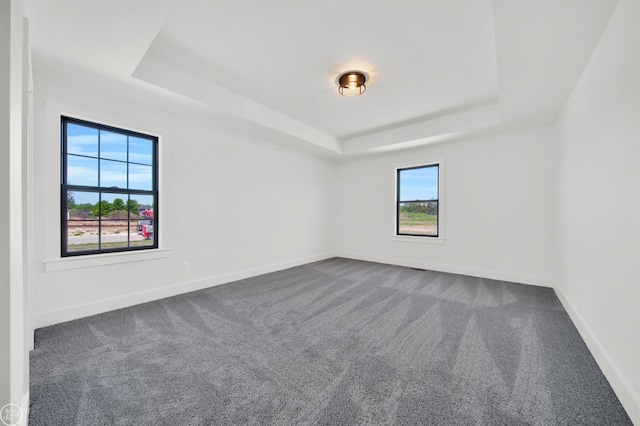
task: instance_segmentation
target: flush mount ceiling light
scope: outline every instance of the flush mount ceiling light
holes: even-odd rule
[[[359,71],[350,71],[344,73],[339,77],[338,82],[338,90],[341,95],[350,97],[354,96],[358,96],[364,93],[366,89],[366,77],[364,73]]]

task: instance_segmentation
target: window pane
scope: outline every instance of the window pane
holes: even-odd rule
[[[83,126],[71,123],[67,123],[67,153],[94,157],[98,157],[98,130],[96,129]]]
[[[131,196],[134,198],[135,196],[140,214],[146,210],[154,211],[155,209],[154,201],[154,197],[150,195],[140,195],[136,194]]]
[[[398,215],[399,217],[399,234],[425,235],[434,236],[438,236],[437,221],[438,204],[436,200],[431,202],[418,203],[416,202],[400,203]]]
[[[137,236],[137,227],[138,217],[137,202],[134,198],[129,195],[128,194],[124,200],[126,205],[125,209],[126,209],[129,218],[128,223],[127,232],[130,244],[131,245],[132,241],[135,241]]]
[[[122,134],[105,131],[100,131],[100,158],[127,161],[127,136]]]
[[[111,188],[115,187],[124,189],[127,188],[127,163],[123,163],[109,160],[100,160],[100,186],[104,188]]]
[[[132,239],[131,247],[135,247],[148,246],[153,246],[155,242],[154,240],[155,236],[154,229],[154,225],[144,224],[140,226],[141,230],[137,232],[137,237]]]
[[[68,208],[67,213],[68,222],[67,229],[67,251],[77,251],[98,250],[98,233],[99,223],[97,215],[97,207],[99,199],[99,194],[90,192],[69,191],[67,194],[67,204]]]
[[[128,214],[127,210],[126,201],[128,198],[126,194],[108,193],[102,193],[102,200],[105,208],[103,208],[102,212],[103,216],[107,215],[111,218],[124,219],[128,219]]]
[[[103,219],[101,222],[101,243],[100,248],[103,249],[120,248],[129,246],[128,237],[128,220]]]
[[[429,167],[410,169],[400,170],[399,177],[399,201],[430,200],[438,200],[438,166],[429,166]]]
[[[90,158],[80,157],[73,155],[67,155],[67,184],[71,185],[94,186],[98,186],[98,160]]]
[[[133,164],[129,164],[129,189],[153,190],[153,183],[152,167],[148,166]]]
[[[101,193],[101,249],[107,249],[121,247],[128,247],[129,214],[127,210],[125,199],[129,199],[123,194],[105,193]]]
[[[132,247],[141,246],[153,246],[155,237],[155,212],[153,196],[141,195],[135,195],[135,203],[130,203],[135,205],[137,209],[137,221],[135,231],[132,230],[131,239],[131,243]],[[132,219],[134,216],[132,211],[132,213]],[[132,195],[133,200],[134,195]]]
[[[131,162],[144,164],[151,165],[153,164],[153,141],[149,139],[140,138],[136,137],[129,137],[129,161]]]

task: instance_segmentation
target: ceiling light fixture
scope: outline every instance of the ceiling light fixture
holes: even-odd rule
[[[366,89],[366,77],[364,73],[359,71],[351,71],[343,73],[339,78],[338,81],[339,86],[338,90],[341,95],[350,97],[354,96],[358,96],[364,93]]]

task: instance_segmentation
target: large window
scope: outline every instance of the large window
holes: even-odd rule
[[[439,233],[439,164],[427,165],[397,169],[396,231],[396,235],[438,237]]]
[[[158,248],[158,187],[157,152],[158,138],[147,135],[75,119],[63,117],[61,133],[62,142],[61,207],[61,255],[66,256]]]

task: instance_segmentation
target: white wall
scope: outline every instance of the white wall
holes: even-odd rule
[[[561,140],[559,149],[561,190],[558,199],[560,210],[558,226],[559,256],[557,275],[557,292],[634,422],[640,424],[640,66],[640,2],[621,1],[565,107],[558,124]]]
[[[62,67],[40,67],[36,64],[36,104],[35,194],[36,204],[44,207],[35,220],[36,247],[35,260],[36,267],[34,304],[36,327],[180,293],[327,257],[331,250],[328,234],[330,213],[326,208],[331,202],[335,166],[323,160],[260,142],[244,140],[220,133],[206,124],[182,115],[185,110],[179,99],[171,103],[144,90],[133,90],[76,69],[70,72]],[[161,177],[160,188],[160,258],[129,262],[140,258],[130,254],[114,256],[126,262],[96,266],[87,259],[60,260],[59,206],[59,117],[61,113],[160,136]],[[189,262],[189,271],[183,271],[182,262]]]
[[[9,296],[10,281],[9,276],[10,252],[9,229],[10,231],[9,212],[9,171],[10,167],[9,154],[9,108],[10,74],[9,63],[10,51],[10,2],[1,1],[0,6],[0,408],[10,401],[9,375],[10,371],[10,334],[9,329],[10,319]]]
[[[28,289],[24,281],[25,262],[23,241],[26,230],[24,223],[25,212],[23,203],[26,187],[24,171],[28,121],[28,96],[27,83],[29,79],[28,58],[28,37],[27,24],[24,18],[24,4],[19,0],[2,2],[0,9],[0,175],[0,364],[0,407],[9,403],[16,404],[21,410],[21,425],[26,423],[28,411],[28,345],[25,338],[29,333],[29,308],[26,296]]]
[[[550,285],[552,272],[553,188],[552,176],[553,160],[551,155],[555,137],[554,129],[542,128],[522,132],[439,145],[348,162],[340,165],[338,173],[338,232],[337,243],[338,253],[350,257],[540,285]],[[442,207],[441,218],[444,228],[444,244],[423,243],[428,239],[418,237],[415,242],[407,242],[391,237],[394,233],[395,185],[395,168],[429,163],[435,161],[443,161],[441,173],[444,187],[440,195]]]

